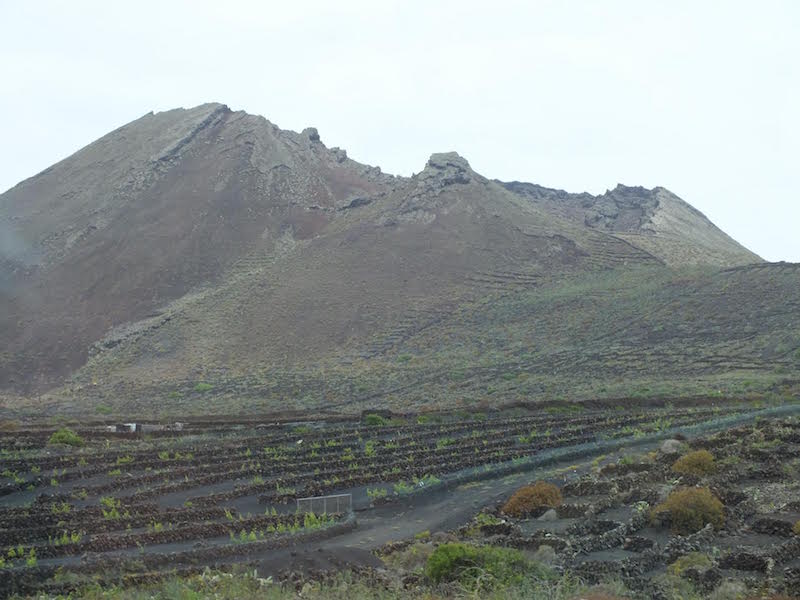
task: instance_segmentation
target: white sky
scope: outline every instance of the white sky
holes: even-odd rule
[[[618,184],[667,187],[695,206],[736,239],[768,260],[800,261],[800,203],[797,195],[800,155],[800,1],[641,0],[623,1],[363,1],[277,2],[203,1],[117,2],[0,0],[0,110],[4,123],[0,153],[0,191],[36,173],[111,130],[148,112],[215,101],[264,116],[284,129],[317,126],[326,145],[344,147],[352,158],[397,174],[419,172],[432,152],[455,150],[467,158],[475,170],[490,178],[528,181],[575,192],[600,193]]]

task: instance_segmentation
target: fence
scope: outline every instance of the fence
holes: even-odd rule
[[[301,498],[297,498],[297,511],[300,513],[329,514],[342,513],[348,513],[352,512],[352,494],[333,495]]]

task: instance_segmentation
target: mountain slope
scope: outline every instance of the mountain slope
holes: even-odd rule
[[[543,343],[534,335],[518,339],[499,332],[545,329],[554,308],[545,302],[540,312],[509,313],[499,320],[489,312],[526,297],[601,278],[611,287],[620,280],[639,291],[648,280],[713,277],[721,269],[762,262],[727,236],[698,212],[666,190],[618,187],[601,196],[570,194],[529,184],[493,182],[474,172],[456,153],[434,154],[421,172],[411,178],[393,177],[349,159],[343,150],[326,148],[313,128],[299,134],[280,130],[265,119],[211,104],[143,116],[0,196],[0,226],[13,243],[3,245],[0,329],[0,381],[5,389],[31,394],[52,389],[52,397],[79,407],[99,401],[128,407],[144,399],[175,410],[224,410],[234,398],[242,398],[246,409],[373,402],[388,404],[420,403],[425,379],[441,382],[431,396],[445,403],[455,362],[489,368],[516,345]],[[787,267],[764,283],[787,294],[775,303],[776,318],[763,323],[757,335],[793,344],[785,317],[793,305],[797,270]],[[546,339],[553,347],[585,339],[582,323],[570,321]],[[647,302],[623,305],[621,326],[641,319],[655,307]],[[711,356],[725,344],[703,341],[703,356]],[[668,327],[671,312],[660,311],[654,326]],[[740,350],[745,363],[759,346],[744,344]],[[737,318],[735,314],[725,321],[735,343]],[[216,388],[208,396],[194,389],[199,381]],[[714,313],[713,303],[701,302],[701,315]],[[592,353],[603,353],[603,338],[592,342]],[[732,293],[745,293],[746,281],[737,280]],[[459,339],[459,344],[440,346],[441,339]],[[477,400],[486,390],[477,389],[468,395]],[[418,391],[391,393],[391,386]],[[716,372],[733,371],[721,363]]]
[[[3,263],[4,307],[0,328],[7,352],[0,366],[0,381],[30,389],[42,389],[84,363],[89,346],[114,326],[143,319],[163,304],[180,297],[198,285],[217,280],[237,259],[258,247],[274,245],[288,230],[292,239],[308,239],[330,219],[326,210],[309,211],[310,206],[330,208],[352,196],[375,192],[380,175],[316,144],[313,132],[302,135],[280,131],[262,118],[231,112],[222,105],[206,105],[195,109],[148,115],[112,133],[0,196],[0,216],[4,226],[19,242]]]

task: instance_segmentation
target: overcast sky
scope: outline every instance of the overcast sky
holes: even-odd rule
[[[800,1],[529,1],[509,2],[346,0],[311,2],[163,1],[110,2],[0,0],[0,106],[4,122],[0,152],[0,191],[36,173],[111,130],[148,112],[215,101],[264,116],[284,129],[317,126],[326,145],[344,147],[352,158],[404,176],[421,170],[431,152],[455,150],[467,158],[475,170],[491,178],[529,181],[574,192],[600,193],[618,184],[667,187],[695,206],[744,245],[769,260],[800,261],[800,34]]]

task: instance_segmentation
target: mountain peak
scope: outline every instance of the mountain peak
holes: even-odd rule
[[[472,170],[467,160],[454,151],[449,152],[439,153],[432,153],[425,168],[430,167],[437,169],[445,169],[449,167],[453,167],[465,170]]]
[[[423,171],[416,176],[420,181],[428,183],[434,180],[440,182],[444,186],[454,184],[466,184],[472,181],[476,174],[472,169],[466,159],[462,157],[455,151],[441,153],[435,153],[431,155]]]

